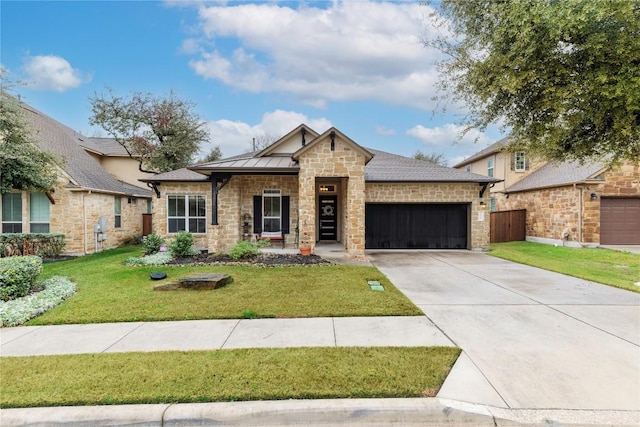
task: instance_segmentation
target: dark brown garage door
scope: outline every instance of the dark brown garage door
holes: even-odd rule
[[[600,244],[621,245],[635,245],[640,244],[640,198],[602,198],[601,203],[600,236]]]
[[[365,211],[366,241],[365,248],[370,249],[467,249],[468,217],[468,204],[367,204]]]

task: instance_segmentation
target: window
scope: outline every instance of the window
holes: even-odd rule
[[[30,211],[30,232],[35,233],[50,233],[50,203],[48,197],[43,193],[32,193],[30,196],[29,213]]]
[[[496,211],[496,199],[494,198],[490,198],[490,211],[492,212]]]
[[[487,174],[489,177],[493,177],[494,175],[494,157],[490,157],[488,158],[487,169]]]
[[[7,193],[2,196],[2,233],[22,233],[22,197],[21,193]]]
[[[279,190],[266,189],[263,193],[263,226],[262,230],[265,232],[281,232],[281,194]]]
[[[519,171],[521,172],[526,170],[526,161],[525,152],[523,151],[519,151],[515,153],[514,157],[515,171]]]
[[[181,231],[188,231],[192,233],[206,233],[206,200],[205,196],[195,195],[168,195],[168,233],[175,233]]]
[[[465,169],[467,173],[468,172],[471,172],[471,165],[467,165]]]
[[[119,197],[115,197],[114,200],[114,211],[115,215],[114,226],[116,228],[121,228],[121,198]]]
[[[151,199],[147,199],[146,204],[146,212],[147,214],[151,214],[152,212],[152,201]]]

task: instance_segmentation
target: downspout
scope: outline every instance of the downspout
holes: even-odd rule
[[[86,194],[83,192],[82,196],[83,216],[83,236],[82,240],[83,246],[83,254],[86,255],[87,253],[86,247],[87,241],[86,237],[87,231],[87,222],[86,207],[86,203],[85,198]]]
[[[584,189],[580,188],[580,190],[574,182],[574,188],[578,191],[579,201],[579,213],[578,211],[579,216],[578,221],[579,222],[578,239],[581,246],[583,242],[583,197]]]

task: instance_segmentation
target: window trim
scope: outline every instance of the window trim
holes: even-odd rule
[[[4,214],[2,216],[2,221],[0,229],[3,233],[23,233],[23,219],[22,210],[23,206],[22,197],[22,192],[9,192],[2,195],[2,203],[0,209],[4,210],[4,205],[7,195],[11,195],[12,200],[16,195],[20,202],[20,220],[18,221],[13,220],[11,221],[6,220]],[[9,231],[5,232],[5,225],[9,225],[13,226],[18,225],[19,231]]]
[[[488,158],[487,165],[487,176],[492,177],[494,177],[495,161],[493,156],[492,156]]]
[[[207,234],[207,221],[206,223],[207,215],[206,208],[207,200],[206,195],[198,194],[171,194],[167,196],[167,214],[166,221],[168,234],[174,234],[182,231],[186,231],[195,234]],[[181,198],[184,202],[184,215],[179,215],[169,216],[169,211],[170,199]],[[203,216],[194,215],[196,216],[191,216],[189,209],[190,198],[202,198],[201,199],[203,206]],[[194,231],[190,231],[190,223],[191,219],[197,221],[202,220],[204,221],[204,231]],[[184,227],[180,230],[178,226],[175,231],[171,231],[170,224],[170,220],[180,220],[180,219],[184,220]],[[196,199],[196,214],[198,213],[198,204]],[[196,230],[199,228],[196,221]]]
[[[50,208],[50,202],[48,198],[45,193],[29,193],[29,231],[34,234],[33,225],[46,225],[47,231],[38,231],[38,233],[50,233],[50,223],[51,219]],[[37,195],[41,195],[46,202],[47,210],[47,221],[34,221],[32,216],[34,212],[33,207],[34,203],[33,202],[33,196]]]
[[[278,219],[279,225],[278,230],[272,231],[273,232],[282,232],[282,213],[283,209],[282,204],[282,191],[279,189],[264,189],[262,195],[262,229],[264,233],[266,231],[265,220],[269,220]],[[272,215],[267,217],[265,210],[265,198],[279,198],[279,211],[277,216]]]
[[[522,172],[526,171],[526,155],[525,151],[516,151],[514,154],[514,171],[518,172]],[[519,154],[521,157],[521,167],[519,167]]]
[[[122,205],[121,198],[118,196],[114,196],[114,228],[122,228]]]

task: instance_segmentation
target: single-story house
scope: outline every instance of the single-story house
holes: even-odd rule
[[[601,163],[590,163],[580,164],[576,162],[552,163],[530,160],[524,151],[513,153],[503,151],[502,147],[506,140],[501,140],[454,166],[460,169],[493,176],[502,180],[491,189],[491,210],[501,211],[526,209],[526,240],[578,246],[617,245],[640,245],[640,162],[625,162],[612,166]]]
[[[52,153],[60,160],[57,166],[58,179],[54,189],[47,193],[15,191],[0,195],[0,220],[2,233],[61,233],[65,235],[65,254],[81,255],[117,246],[141,236],[143,214],[151,212],[151,191],[141,185],[135,173],[118,174],[118,159],[128,165],[131,159],[123,159],[120,154],[115,161],[109,160],[115,167],[113,174],[99,160],[109,155],[96,153],[95,144],[91,145],[94,149],[92,154],[85,146],[92,143],[96,138],[87,138],[30,106],[21,104],[26,122],[31,126],[34,140],[40,148]]]
[[[381,151],[364,148],[337,129],[331,128],[321,134],[303,124],[261,151],[196,165],[143,179],[154,189],[156,195],[153,200],[153,232],[165,236],[171,236],[178,231],[187,230],[195,234],[198,246],[213,252],[226,252],[241,239],[254,239],[264,235],[282,238],[286,247],[295,247],[300,236],[306,235],[313,245],[325,242],[341,242],[350,256],[361,257],[366,249],[424,248],[484,250],[489,246],[489,220],[487,212],[488,187],[495,179]]]

